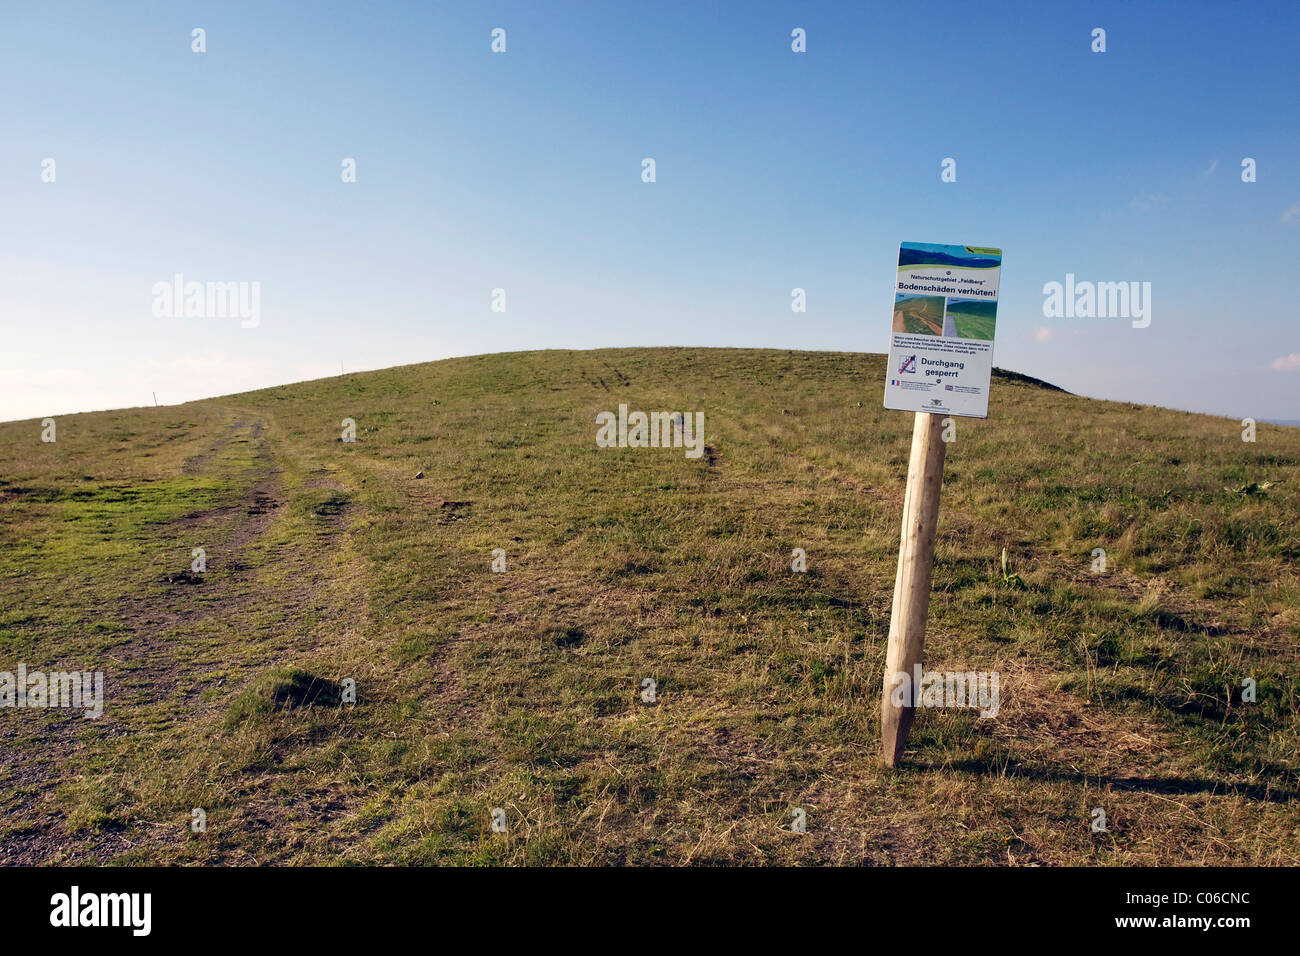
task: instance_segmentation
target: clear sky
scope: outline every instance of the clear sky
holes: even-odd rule
[[[674,345],[887,351],[899,240],[995,246],[1004,250],[994,362],[1087,395],[1255,418],[1300,419],[1300,57],[1300,4],[821,3],[533,3],[3,3],[0,23],[0,420],[191,399],[350,371],[498,350]],[[1126,319],[1045,318],[1043,285],[1076,280],[1151,283],[1151,326],[1138,330]],[[179,273],[188,281],[260,283],[260,320],[155,316],[153,286]],[[793,288],[806,289],[807,312],[791,312]],[[206,30],[206,53],[191,52],[193,28]],[[805,29],[807,53],[792,52],[792,29]],[[357,182],[341,181],[343,159],[356,159]],[[957,182],[941,182],[943,159],[955,159]],[[495,27],[506,30],[506,53],[490,50]],[[644,157],[656,160],[656,182],[641,181]],[[1257,182],[1241,181],[1245,157],[1256,160]],[[491,311],[494,288],[506,290],[506,312]],[[1106,53],[1091,51],[1096,27],[1106,29]],[[42,182],[43,160],[54,159],[55,182]]]

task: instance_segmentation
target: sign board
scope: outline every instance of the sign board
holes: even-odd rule
[[[890,409],[982,418],[987,417],[999,279],[1002,250],[968,246],[905,242],[900,245],[884,406]]]

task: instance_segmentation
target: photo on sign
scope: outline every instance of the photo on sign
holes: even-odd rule
[[[893,331],[897,333],[936,335],[944,334],[943,329],[945,306],[945,300],[943,296],[897,294],[893,317]]]
[[[993,341],[994,336],[997,301],[976,300],[953,297],[946,299],[946,308],[943,326],[943,336]]]

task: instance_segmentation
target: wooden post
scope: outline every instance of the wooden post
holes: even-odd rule
[[[884,763],[891,768],[896,765],[905,749],[914,716],[914,703],[919,693],[913,666],[922,662],[946,444],[943,440],[943,419],[938,415],[918,411],[915,417],[902,523],[899,557],[891,616],[882,700],[882,750]],[[904,706],[894,706],[895,674],[906,674],[909,692],[903,695]]]

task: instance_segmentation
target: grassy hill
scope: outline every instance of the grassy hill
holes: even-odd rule
[[[1252,445],[1235,421],[1083,398],[1007,377],[994,382],[989,420],[958,419],[947,457],[926,666],[1001,673],[1001,713],[989,721],[966,709],[920,711],[904,769],[879,768],[879,699],[912,417],[880,408],[885,360],[875,355],[744,350],[624,349],[491,355],[357,374],[178,406],[59,417],[54,444],[34,421],[0,424],[0,669],[103,669],[106,713],[96,721],[56,710],[0,709],[0,862],[262,863],[1300,863],[1300,733],[1296,681],[1300,632],[1300,430],[1261,425]],[[594,417],[622,403],[634,410],[704,411],[706,453],[696,460],[677,449],[597,448]],[[791,572],[793,549],[807,551],[807,573]],[[191,809],[206,811],[206,833],[191,832]],[[356,443],[340,441],[343,418],[356,420]],[[1094,548],[1106,549],[1107,573],[1092,573]],[[793,809],[805,810],[807,833],[791,832]],[[1093,808],[1105,809],[1107,831],[1092,833]],[[642,702],[644,679],[656,681],[656,703]],[[507,832],[492,832],[493,808],[503,809]],[[1257,701],[1243,701],[1243,678],[1256,681]],[[188,570],[201,546],[207,571]],[[339,703],[355,680],[357,704]]]

